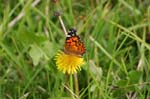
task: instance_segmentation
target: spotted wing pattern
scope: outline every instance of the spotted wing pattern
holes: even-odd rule
[[[85,53],[85,49],[84,44],[80,39],[78,35],[76,34],[76,30],[74,29],[70,29],[67,36],[65,43],[64,50],[65,53],[68,54],[74,55],[81,56]]]

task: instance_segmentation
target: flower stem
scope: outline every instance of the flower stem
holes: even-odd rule
[[[73,88],[74,90],[73,85],[73,79],[71,74],[70,77],[70,87],[73,93],[74,91]],[[72,94],[71,93],[72,99],[75,99],[74,95]]]
[[[75,89],[75,93],[79,98],[79,91],[78,78],[77,73],[75,73],[74,76]]]
[[[65,26],[61,17],[62,16],[58,16],[58,18],[60,22],[62,27],[65,34],[65,36],[67,36],[67,32]]]
[[[62,13],[56,11],[55,10],[54,15],[57,16],[60,22],[62,28],[66,37],[67,37],[67,33],[64,23],[62,19],[61,14]]]

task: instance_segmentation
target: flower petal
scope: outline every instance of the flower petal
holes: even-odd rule
[[[73,74],[77,72],[79,70],[81,70],[81,65],[84,64],[83,58],[81,57],[80,57],[73,55],[65,54],[64,52],[61,52],[57,53],[57,54],[55,58],[56,60],[57,69],[63,72],[64,73]]]

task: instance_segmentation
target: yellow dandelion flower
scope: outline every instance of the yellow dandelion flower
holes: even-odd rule
[[[55,59],[56,57],[56,62],[57,68],[58,70],[63,71],[63,73],[73,74],[77,72],[79,70],[81,70],[81,65],[84,64],[83,58],[81,57],[76,56],[74,55],[70,55],[63,52],[60,52],[56,55]]]

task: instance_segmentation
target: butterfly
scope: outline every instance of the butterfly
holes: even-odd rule
[[[78,35],[76,34],[76,30],[72,28],[73,29],[69,29],[69,31],[67,35],[64,47],[64,51],[66,54],[79,56],[80,57],[85,53],[85,49],[84,44],[80,39]]]

